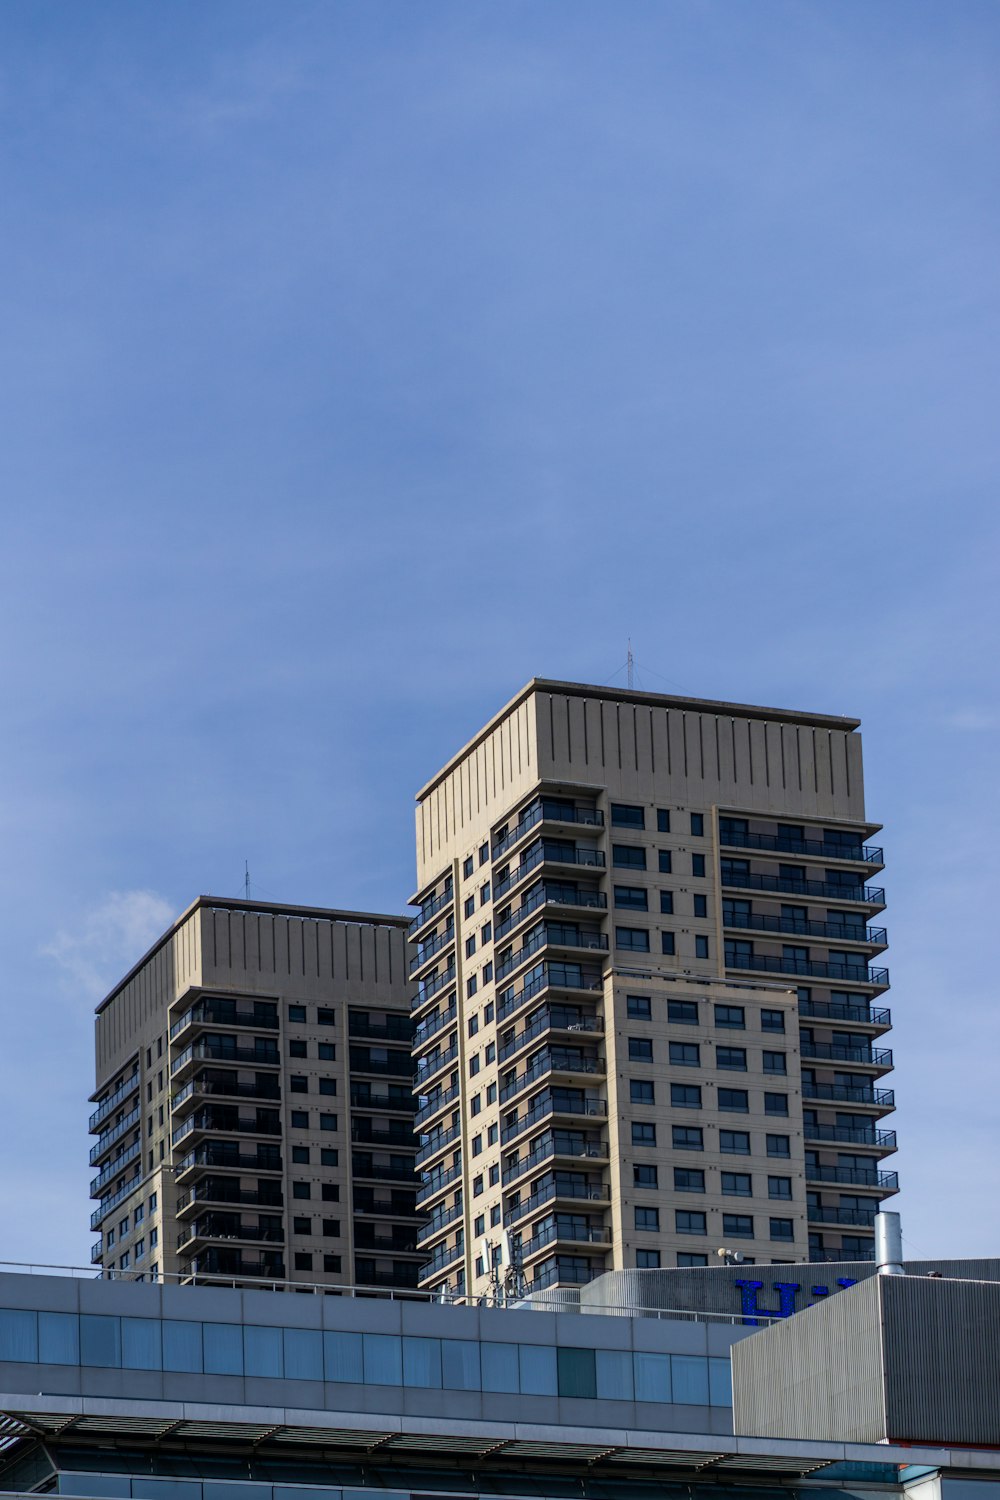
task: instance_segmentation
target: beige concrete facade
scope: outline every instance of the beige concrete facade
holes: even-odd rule
[[[155,1278],[215,1276],[238,1279],[399,1287],[414,1284],[416,1231],[406,924],[402,918],[204,898],[195,902],[98,1008],[96,1023],[97,1086],[92,1100],[94,1228],[102,1232],[91,1259],[111,1272]]]
[[[866,883],[882,866],[865,813],[859,725],[852,719],[534,680],[418,793],[414,1000],[422,1208],[423,1286],[485,1290],[491,1258],[512,1251],[528,1286],[579,1284],[608,1268],[699,1263],[723,1247],[760,1261],[859,1258],[872,1246],[872,1211],[896,1183],[879,1165],[896,1140],[881,1124],[894,1099],[878,1082],[893,1060],[877,1042],[890,1020],[879,1000],[889,977],[872,959],[885,947],[885,931],[867,924],[885,905],[881,889]]]

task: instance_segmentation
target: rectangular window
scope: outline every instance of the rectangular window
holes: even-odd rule
[[[651,1020],[651,1002],[649,997],[630,995],[627,998],[627,1015],[629,1019]]]
[[[788,1101],[788,1096],[784,1094],[765,1092],[764,1097],[764,1112],[769,1115],[788,1116],[789,1112]]]
[[[680,1268],[687,1267],[700,1267],[707,1266],[708,1260],[706,1255],[702,1253],[678,1252],[676,1259],[677,1266]]]
[[[304,1024],[306,1021],[306,1006],[290,1005],[288,1009],[289,1022]]]
[[[790,1178],[782,1176],[768,1176],[768,1196],[772,1199],[783,1199],[790,1200],[792,1196],[792,1184]]]
[[[668,1000],[668,1020],[673,1023],[680,1024],[698,1024],[698,1003],[694,1001],[688,1001]]]
[[[329,1096],[336,1095],[337,1091],[337,1081],[333,1078],[319,1078],[319,1094]]]
[[[696,853],[692,855],[692,875],[696,877],[704,877],[706,872],[705,861],[705,855]]]
[[[657,809],[657,831],[663,833],[663,832],[670,833],[670,814],[668,809]]]
[[[669,1060],[672,1065],[679,1066],[700,1066],[700,1048],[698,1044],[672,1041],[669,1044]]]
[[[666,955],[674,955],[676,951],[675,936],[674,932],[661,932],[661,952]]]
[[[748,1112],[748,1094],[746,1090],[723,1088],[718,1089],[718,1107],[720,1111],[731,1112]]]
[[[656,1147],[656,1126],[651,1123],[633,1121],[631,1127],[631,1138],[633,1146]]]
[[[652,1042],[647,1038],[628,1037],[628,1054],[631,1061],[653,1062],[653,1055]]]
[[[702,1211],[675,1210],[675,1228],[677,1234],[702,1235],[707,1234],[707,1215]]]
[[[784,1014],[781,1010],[769,1009],[761,1009],[761,1027],[763,1031],[780,1032],[785,1032],[785,1021]]]
[[[476,939],[475,934],[466,939],[465,948],[465,954],[467,958],[473,956],[476,950]]]
[[[724,1195],[752,1197],[752,1179],[750,1174],[723,1171],[721,1175],[721,1190]]]
[[[613,889],[615,907],[645,911],[648,910],[648,896],[645,888],[639,887],[615,885]]]
[[[745,1013],[744,1008],[739,1006],[716,1004],[714,1008],[715,1016],[715,1026],[732,1029],[745,1029]]]
[[[615,927],[615,946],[619,949],[633,951],[649,952],[649,933],[647,929],[643,929],[628,927]]]
[[[646,853],[644,848],[640,846],[612,844],[612,861],[614,866],[623,868],[646,869]]]
[[[305,1040],[301,1040],[291,1039],[288,1045],[289,1057],[307,1057],[307,1044]]]
[[[652,1105],[655,1101],[654,1085],[652,1081],[632,1079],[630,1083],[630,1098],[632,1103]]]
[[[309,1181],[293,1181],[292,1188],[294,1199],[304,1200],[311,1198],[311,1185]]]
[[[319,1025],[332,1026],[336,1025],[336,1012],[331,1008],[320,1007],[317,1011],[317,1022]]]
[[[478,977],[474,974],[467,980],[466,987],[467,998],[472,998],[477,991],[478,985]]]
[[[291,1075],[289,1079],[289,1087],[291,1092],[297,1092],[304,1093],[308,1091],[308,1081],[306,1076],[302,1075]]]
[[[658,1167],[654,1164],[633,1164],[633,1179],[635,1187],[646,1188],[658,1188]]]
[[[673,893],[670,891],[661,890],[659,894],[660,898],[660,910],[661,914],[673,914],[674,908]]]
[[[479,849],[479,862],[480,866],[485,865],[489,860],[489,843],[487,842],[481,845]]]
[[[703,1150],[703,1133],[700,1127],[672,1125],[672,1145],[675,1150]]]
[[[701,959],[707,959],[709,956],[709,940],[707,936],[701,935],[696,935],[695,940],[695,957]]]
[[[701,1169],[697,1169],[674,1167],[673,1172],[674,1191],[682,1192],[705,1193],[705,1172]]]
[[[704,815],[701,813],[691,813],[690,817],[691,827],[691,834],[695,836],[704,836]]]
[[[754,1227],[752,1215],[728,1214],[723,1214],[723,1236],[730,1238],[754,1238]]]
[[[659,1250],[647,1249],[637,1249],[636,1254],[636,1266],[640,1269],[658,1269],[661,1265],[661,1256]]]
[[[770,1232],[771,1241],[791,1241],[794,1237],[793,1221],[786,1218],[771,1218],[769,1222]]]
[[[474,860],[472,856],[468,856],[463,862],[463,878],[468,879],[474,874]]]
[[[319,1042],[317,1047],[318,1059],[323,1060],[332,1061],[336,1060],[336,1048],[335,1044]]]
[[[475,897],[471,896],[465,899],[463,908],[465,917],[470,918],[474,916],[475,910]]]
[[[688,1108],[701,1109],[701,1090],[700,1086],[671,1083],[671,1105],[676,1108]]]
[[[672,864],[671,851],[660,849],[658,852],[658,869],[660,873],[672,873]]]
[[[763,1051],[763,1072],[783,1075],[787,1073],[786,1054],[782,1052],[772,1051]]]
[[[307,1111],[302,1111],[292,1110],[290,1118],[291,1126],[294,1128],[308,1129],[309,1123],[309,1115]]]
[[[319,1128],[323,1131],[336,1131],[338,1128],[338,1117],[336,1114],[324,1113],[320,1113],[319,1120]]]
[[[777,1135],[767,1134],[766,1139],[766,1149],[768,1157],[790,1158],[790,1138],[785,1135]]]
[[[747,1066],[745,1049],[736,1047],[725,1047],[720,1045],[716,1049],[716,1064],[719,1069],[746,1071]]]
[[[339,1163],[339,1150],[334,1148],[321,1148],[321,1164],[324,1166],[337,1166]]]
[[[654,1207],[636,1206],[634,1211],[635,1217],[635,1230],[659,1231],[659,1210]]]
[[[636,829],[645,829],[644,810],[641,806],[615,804],[611,803],[611,820],[612,826],[625,827]]]
[[[695,893],[693,897],[693,913],[695,917],[702,918],[707,917],[707,896]]]
[[[731,1130],[720,1130],[720,1152],[730,1154],[750,1155],[750,1137],[748,1132]]]

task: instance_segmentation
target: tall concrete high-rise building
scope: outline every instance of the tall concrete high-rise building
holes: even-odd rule
[[[89,1127],[94,1135],[91,1227],[101,1232],[91,1260],[111,1273],[158,1279],[236,1278],[244,1282],[331,1283],[400,1288],[417,1283],[416,1229],[411,1040],[406,923],[402,918],[199,897],[98,1007],[96,1023],[97,1084]]]
[[[893,1059],[881,1042],[891,1020],[881,1001],[889,976],[875,959],[885,947],[882,887],[869,883],[883,866],[865,810],[858,720],[534,679],[418,793],[414,997],[421,1210],[422,1286],[447,1292],[484,1292],[509,1253],[523,1287],[576,1286],[611,1268],[714,1264],[719,1251],[759,1261],[858,1260],[873,1255],[873,1213],[898,1183],[881,1165],[896,1143],[883,1121],[895,1102],[881,1082]]]

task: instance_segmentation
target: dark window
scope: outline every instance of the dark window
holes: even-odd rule
[[[648,897],[646,888],[614,885],[614,907],[646,911],[648,907]]]
[[[309,1199],[311,1196],[311,1184],[307,1181],[293,1181],[292,1187],[294,1199]]]
[[[721,1175],[721,1190],[724,1195],[752,1197],[752,1179],[750,1174],[723,1171]]]
[[[332,1061],[336,1059],[336,1048],[334,1044],[320,1042],[318,1045],[318,1056],[320,1060],[325,1060]]]
[[[651,1002],[649,997],[630,995],[627,998],[627,1015],[630,1019],[651,1020]]]
[[[661,914],[673,914],[674,909],[673,896],[673,892],[660,890],[660,910]]]
[[[320,1007],[317,1012],[317,1021],[319,1025],[325,1025],[332,1026],[336,1024],[336,1012],[331,1008]]]
[[[790,1178],[782,1176],[768,1176],[768,1196],[772,1199],[792,1199],[792,1184]]]
[[[659,1250],[649,1249],[637,1249],[636,1254],[636,1267],[642,1269],[653,1269],[660,1268],[661,1264],[661,1258]]]
[[[307,1057],[307,1044],[305,1040],[294,1039],[290,1039],[288,1045],[289,1057]]]
[[[465,899],[464,904],[464,914],[466,918],[473,917],[475,912],[475,897],[472,896]]]
[[[703,918],[707,916],[707,898],[705,895],[696,893],[693,897],[693,913],[695,917]]]
[[[676,1259],[677,1266],[680,1268],[687,1267],[698,1267],[707,1266],[708,1260],[707,1255],[699,1253],[682,1252],[678,1252]]]
[[[770,1237],[772,1241],[791,1241],[794,1237],[793,1221],[785,1218],[770,1218]]]
[[[747,1090],[723,1088],[718,1089],[718,1107],[720,1111],[729,1112],[748,1112],[748,1095]]]
[[[705,855],[696,853],[692,855],[692,875],[696,877],[704,877],[706,872],[705,863]]]
[[[670,955],[674,955],[676,950],[675,943],[675,934],[672,932],[661,932],[661,950],[663,954]]]
[[[334,1273],[339,1273],[342,1268],[342,1256],[333,1254],[324,1254],[323,1259],[323,1268],[325,1272]]]
[[[312,1233],[312,1222],[310,1218],[297,1216],[293,1218],[293,1233],[308,1235]]]
[[[646,1038],[628,1037],[628,1054],[631,1061],[653,1062],[652,1042]]]
[[[686,1024],[698,1024],[698,1004],[694,1001],[687,1001],[669,1000],[668,1005],[668,1020],[675,1023]]]
[[[695,836],[704,836],[704,815],[700,813],[691,813],[691,833]]]
[[[658,868],[660,873],[672,873],[672,868],[671,851],[661,849],[658,852]]]
[[[649,952],[649,933],[647,929],[624,927],[615,927],[615,946],[619,949],[634,951]]]
[[[659,1211],[657,1207],[636,1206],[634,1210],[634,1221],[636,1230],[659,1231]]]
[[[310,1160],[310,1148],[306,1146],[292,1146],[292,1162],[298,1164],[308,1164]]]
[[[745,1029],[745,1016],[744,1007],[738,1006],[715,1004],[715,1026],[733,1029]]]
[[[289,1088],[291,1092],[298,1092],[303,1093],[308,1091],[308,1081],[305,1075],[291,1075],[289,1079]]]
[[[632,1079],[630,1083],[630,1096],[631,1102],[641,1104],[652,1104],[656,1101],[653,1082],[649,1080],[638,1080]]]
[[[321,1187],[321,1197],[323,1201],[332,1202],[340,1202],[340,1192],[339,1185],[324,1183]]]
[[[767,1134],[766,1139],[766,1149],[768,1157],[775,1157],[786,1158],[790,1157],[790,1138],[785,1135]]]
[[[674,1149],[681,1150],[703,1150],[703,1133],[700,1127],[672,1125],[672,1144]]]
[[[324,1131],[336,1131],[338,1128],[338,1117],[336,1114],[324,1113],[320,1113],[319,1120],[320,1129]]]
[[[613,866],[625,868],[646,869],[646,856],[645,849],[639,846],[612,844]]]
[[[645,1146],[650,1147],[656,1145],[656,1129],[654,1124],[633,1121],[631,1127],[631,1137],[633,1146]]]
[[[675,1225],[677,1234],[705,1235],[707,1231],[707,1221],[705,1212],[682,1210],[675,1210]]]
[[[465,957],[472,957],[476,950],[476,939],[474,934],[465,941]]]
[[[717,1046],[716,1051],[716,1064],[719,1069],[746,1071],[746,1053],[745,1048]]]
[[[672,1065],[681,1066],[700,1066],[700,1050],[698,1044],[672,1041],[669,1044],[669,1060]]]
[[[612,826],[625,827],[639,829],[644,829],[644,809],[640,806],[616,804],[611,804],[611,820]]]
[[[673,1172],[674,1191],[681,1192],[705,1193],[705,1174],[703,1170],[697,1169],[674,1167]]]
[[[723,1235],[730,1238],[754,1238],[754,1233],[753,1217],[749,1215],[731,1214],[723,1214]]]
[[[296,1128],[308,1129],[309,1124],[309,1116],[307,1111],[292,1110],[291,1113],[291,1127]]]
[[[478,852],[479,861],[480,867],[489,861],[489,845],[488,842],[481,845]]]
[[[311,1253],[303,1252],[295,1252],[293,1260],[294,1270],[313,1270],[313,1257]]]
[[[325,1219],[322,1220],[322,1232],[324,1237],[340,1237],[341,1231],[341,1220]]]
[[[770,1115],[788,1116],[789,1112],[788,1103],[788,1096],[784,1094],[765,1092],[764,1097],[764,1113]]]
[[[672,1083],[671,1088],[671,1106],[679,1108],[701,1108],[701,1090],[700,1086]]]
[[[657,809],[657,832],[670,832],[670,815],[669,810],[663,809]]]
[[[638,1187],[653,1188],[658,1188],[658,1167],[654,1164],[634,1164],[633,1169],[633,1175],[634,1185]]]
[[[720,1152],[730,1154],[750,1155],[750,1137],[748,1132],[732,1130],[720,1130]]]
[[[490,882],[485,882],[480,889],[479,896],[480,906],[487,904],[490,899],[491,893]]]
[[[296,1023],[306,1023],[306,1006],[290,1005],[288,1011],[289,1021]]]
[[[761,1026],[762,1030],[774,1032],[785,1032],[785,1020],[783,1011],[771,1009],[761,1009]]]
[[[695,954],[696,958],[705,959],[709,958],[709,940],[707,936],[701,935],[696,935],[695,940]]]
[[[474,871],[474,860],[472,856],[468,856],[463,863],[463,877],[467,879],[473,875]]]
[[[787,1074],[786,1053],[773,1051],[763,1051],[763,1069],[764,1073]]]
[[[336,1095],[337,1091],[337,1083],[336,1079],[330,1078],[320,1078],[319,1083],[319,1093],[322,1095]]]

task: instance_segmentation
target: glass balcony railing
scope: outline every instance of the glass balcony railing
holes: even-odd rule
[[[94,1132],[117,1108],[126,1099],[140,1087],[140,1076],[138,1069],[130,1078],[120,1085],[116,1091],[100,1103],[90,1117],[88,1127],[90,1133]]]
[[[529,1197],[510,1209],[504,1216],[504,1224],[508,1227],[534,1212],[547,1203],[557,1200],[585,1201],[593,1204],[607,1202],[610,1197],[610,1188],[600,1183],[588,1182],[557,1181],[547,1184]]]
[[[446,1051],[433,1054],[419,1059],[418,1068],[412,1076],[412,1082],[415,1089],[421,1088],[436,1074],[456,1060],[458,1056],[458,1045],[457,1040]]]
[[[857,1227],[874,1228],[874,1219],[878,1210],[876,1205],[866,1208],[809,1205],[807,1209],[807,1218],[809,1222]]]
[[[437,954],[454,943],[455,939],[455,931],[454,926],[449,926],[445,932],[432,937],[418,946],[417,954],[412,958],[409,966],[411,975],[428,962]]]
[[[548,946],[579,948],[591,951],[608,950],[608,938],[597,929],[582,929],[564,924],[546,924],[537,932],[532,934],[519,950],[497,964],[496,979],[498,983],[530,959],[535,953]]]
[[[498,996],[497,1005],[497,1020],[501,1021],[539,994],[550,988],[593,991],[603,991],[603,975],[600,970],[587,969],[580,965],[547,962],[540,964],[527,975],[520,990],[516,990],[512,987]]]
[[[533,1060],[523,1073],[500,1089],[500,1103],[503,1104],[540,1079],[554,1073],[563,1073],[573,1075],[598,1075],[603,1078],[606,1073],[606,1064],[602,1059],[584,1055],[571,1049],[547,1049]]]
[[[448,1089],[429,1097],[426,1103],[419,1108],[414,1117],[414,1125],[419,1126],[459,1097],[460,1085],[456,1083]]]
[[[517,825],[492,847],[492,860],[496,860],[523,838],[529,831],[543,821],[547,821],[595,827],[603,827],[604,820],[603,813],[595,808],[571,806],[543,798],[531,805],[522,815]]]
[[[137,1166],[133,1175],[116,1193],[102,1200],[91,1216],[90,1224],[91,1230],[97,1230],[108,1214],[117,1208],[120,1203],[134,1194],[143,1180],[141,1172]]]
[[[874,1246],[870,1249],[821,1249],[810,1247],[808,1254],[809,1263],[824,1264],[848,1263],[855,1262],[873,1262],[875,1258]]]
[[[226,1038],[213,1041],[207,1040],[193,1044],[182,1051],[171,1063],[171,1077],[175,1075],[191,1062],[203,1060],[234,1064],[249,1067],[279,1067],[282,1060],[275,1044],[267,1048],[238,1046],[234,1039]]]
[[[416,1009],[424,1004],[447,986],[454,982],[456,974],[455,966],[453,964],[444,971],[419,984],[416,995],[411,999],[411,1010]]]
[[[93,1165],[118,1141],[139,1123],[141,1116],[141,1109],[137,1106],[116,1125],[102,1135],[92,1148],[89,1154],[89,1164]]]
[[[851,1047],[833,1044],[825,1044],[803,1041],[801,1045],[801,1055],[805,1058],[870,1066],[887,1070],[893,1068],[893,1054],[891,1049],[882,1049],[871,1047]]]
[[[809,1099],[887,1109],[894,1109],[894,1091],[890,1089],[877,1089],[871,1087],[804,1081],[802,1085],[802,1095],[804,1099]]]
[[[802,997],[799,1001],[799,1015],[820,1019],[859,1025],[869,1025],[883,1029],[891,1029],[891,1011],[887,1008],[875,1007],[862,1002],[850,1004],[814,1000],[810,997]]]
[[[494,901],[498,900],[542,863],[553,863],[603,869],[605,865],[605,854],[596,848],[580,847],[568,847],[552,842],[540,841],[524,852],[520,863],[505,876],[495,881],[493,889]]]
[[[878,988],[887,988],[889,983],[889,972],[887,968],[773,955],[739,953],[730,951],[725,952],[725,965],[727,969],[747,970],[825,979],[839,983],[853,983]]]
[[[728,928],[828,939],[833,942],[851,942],[883,947],[887,944],[886,928],[881,927],[867,927],[863,924],[846,924],[827,921],[819,921],[764,914],[742,913],[727,906],[723,904],[723,925]]]
[[[805,1122],[803,1129],[804,1140],[833,1142],[878,1149],[890,1152],[897,1150],[896,1131],[883,1131],[864,1126],[856,1128]]]
[[[566,1157],[575,1160],[603,1161],[608,1159],[608,1146],[598,1141],[581,1142],[567,1133],[553,1132],[535,1142],[531,1153],[504,1169],[501,1179],[505,1187],[554,1157]]]
[[[461,1176],[462,1168],[460,1161],[444,1171],[433,1174],[420,1187],[417,1192],[415,1202],[419,1205],[431,1198]]]
[[[279,1023],[275,1006],[268,1009],[246,1006],[241,1008],[225,1001],[208,999],[199,1002],[182,1015],[170,1028],[170,1040],[174,1039],[190,1026],[207,1024],[245,1027],[255,1029],[278,1029]]]
[[[409,924],[407,935],[411,938],[423,927],[454,901],[454,889],[450,886],[441,893],[421,905],[418,913]]]
[[[517,1120],[501,1130],[501,1143],[505,1145],[525,1132],[533,1128],[542,1120],[554,1115],[607,1119],[607,1101],[602,1099],[579,1099],[561,1095],[552,1095],[534,1100],[529,1110]]]
[[[127,1166],[138,1158],[141,1152],[141,1142],[137,1141],[131,1145],[121,1154],[112,1160],[90,1184],[90,1197],[98,1197],[103,1189],[117,1177]]]
[[[464,1246],[443,1247],[433,1258],[420,1266],[418,1273],[418,1280],[422,1281],[434,1275],[452,1265],[464,1256]]]
[[[415,1165],[419,1166],[423,1162],[431,1158],[461,1136],[461,1125],[459,1124],[432,1136],[421,1144],[415,1155]]]
[[[834,883],[809,879],[794,879],[771,875],[737,871],[723,867],[721,874],[721,886],[727,888],[761,891],[770,894],[795,896],[839,903],[858,903],[881,907],[885,905],[884,888],[858,884],[847,887]]]
[[[420,1023],[413,1033],[412,1044],[413,1048],[417,1049],[425,1043],[428,1038],[435,1034],[442,1028],[457,1018],[457,1003],[452,1003],[446,1010],[435,1015]]]
[[[603,1020],[597,1017],[586,1017],[576,1010],[546,1005],[535,1015],[523,1030],[500,1047],[498,1057],[501,1062],[520,1051],[538,1037],[553,1031],[569,1031],[575,1033],[601,1035],[604,1029]]]
[[[464,1206],[460,1203],[444,1211],[436,1213],[419,1229],[417,1237],[418,1244],[423,1244],[437,1236],[453,1223],[462,1218],[464,1211]]]
[[[548,905],[577,907],[589,910],[602,910],[607,908],[607,899],[603,892],[592,890],[579,890],[557,883],[539,882],[525,897],[520,907],[495,925],[494,941],[499,942],[509,933],[519,926],[533,913]]]
[[[864,846],[860,839],[855,843],[845,843],[808,839],[798,839],[781,835],[774,835],[728,829],[723,822],[720,826],[720,846],[725,847],[735,847],[809,857],[826,860],[840,860],[879,865],[883,864],[883,849],[876,846]]]
[[[847,1187],[871,1188],[887,1193],[898,1192],[898,1173],[867,1169],[811,1164],[807,1164],[805,1174],[807,1181],[832,1183]]]
[[[558,1221],[539,1228],[531,1238],[522,1244],[522,1256],[526,1259],[535,1254],[546,1246],[555,1242],[571,1242],[575,1244],[593,1245],[605,1248],[610,1244],[610,1229],[600,1226],[579,1225],[569,1221]]]

